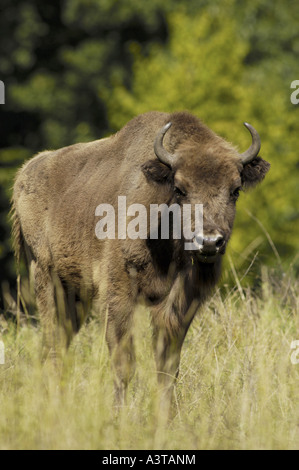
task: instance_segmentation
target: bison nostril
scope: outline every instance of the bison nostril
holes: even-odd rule
[[[219,235],[216,240],[216,247],[219,249],[223,246],[224,242],[224,237],[221,235]]]
[[[224,237],[219,233],[217,233],[213,235],[209,235],[205,237],[204,236],[203,243],[203,250],[202,248],[203,253],[210,254],[215,254],[220,251],[224,244]]]

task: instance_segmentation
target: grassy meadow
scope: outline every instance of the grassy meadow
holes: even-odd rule
[[[57,370],[50,361],[44,363],[40,361],[41,335],[39,323],[33,324],[23,316],[18,326],[11,320],[1,318],[1,338],[5,346],[5,364],[0,366],[0,449],[143,449],[147,450],[226,449],[299,449],[299,364],[292,364],[290,343],[299,338],[299,304],[298,283],[288,274],[279,277],[271,276],[266,268],[262,272],[262,287],[258,292],[236,289],[220,293],[219,289],[197,316],[187,336],[183,349],[180,374],[176,387],[173,409],[173,418],[166,423],[161,421],[157,412],[157,386],[154,361],[151,345],[151,332],[149,315],[144,307],[137,308],[135,316],[135,327],[137,362],[137,371],[129,388],[127,405],[117,413],[114,406],[113,391],[113,378],[103,328],[95,318],[90,319],[76,337],[64,359],[62,367]]]

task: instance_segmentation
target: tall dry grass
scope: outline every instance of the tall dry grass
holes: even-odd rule
[[[223,294],[218,290],[197,316],[187,336],[183,349],[180,375],[176,385],[173,420],[163,424],[157,415],[157,386],[154,361],[151,345],[151,333],[149,315],[144,307],[137,308],[135,316],[135,329],[137,360],[137,371],[129,388],[127,405],[116,414],[113,397],[113,377],[103,331],[96,318],[92,318],[79,332],[64,359],[62,367],[56,370],[50,361],[44,363],[40,360],[41,342],[41,331],[38,323],[34,325],[28,320],[22,320],[19,326],[2,316],[0,337],[5,345],[6,363],[0,366],[0,449],[225,449],[299,449],[299,364],[292,364],[290,344],[294,340],[299,340],[298,282],[289,275],[275,278],[264,267],[261,290],[257,293],[237,288]]]

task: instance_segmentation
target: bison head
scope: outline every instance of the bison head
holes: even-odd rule
[[[192,241],[195,247],[194,254],[201,263],[213,263],[223,255],[232,230],[237,200],[241,190],[253,186],[262,180],[270,167],[269,163],[258,156],[260,148],[260,138],[256,130],[249,123],[243,123],[252,135],[252,144],[246,152],[239,154],[233,146],[215,134],[198,120],[189,129],[184,136],[176,137],[176,129],[170,130],[173,122],[169,122],[160,129],[154,141],[154,151],[157,159],[148,161],[142,168],[147,178],[161,184],[167,185],[170,197],[168,204],[175,202],[181,205],[186,204],[203,204],[203,234],[195,235]],[[178,128],[178,123],[174,122],[174,127]],[[174,151],[167,150],[166,145]]]

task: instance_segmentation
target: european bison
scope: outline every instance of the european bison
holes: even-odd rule
[[[232,231],[239,190],[253,186],[263,179],[271,165],[258,156],[260,141],[258,134],[249,124],[245,123],[252,136],[252,145],[243,155],[188,112],[165,113],[151,112],[136,117],[111,137],[93,142],[76,144],[59,150],[42,152],[24,164],[16,176],[13,197],[13,231],[17,259],[24,253],[34,278],[37,304],[43,326],[45,343],[49,349],[54,347],[59,324],[63,325],[67,345],[91,309],[101,315],[106,326],[106,336],[116,373],[116,390],[120,401],[124,398],[126,388],[134,369],[134,349],[131,329],[133,309],[140,298],[149,306],[152,318],[154,345],[159,380],[169,391],[178,372],[181,348],[190,323],[199,307],[209,295],[220,276],[221,260]],[[141,204],[149,211],[151,204],[184,205],[203,204],[203,234],[195,233],[191,241],[194,245],[194,250],[185,250],[184,238],[175,238],[170,230],[170,238],[161,237],[161,229],[157,239],[149,236],[141,238],[117,237],[119,219],[115,221],[116,236],[98,240],[95,228],[100,215],[96,210],[100,204],[109,204],[116,209],[119,196],[125,196],[127,205]]]

